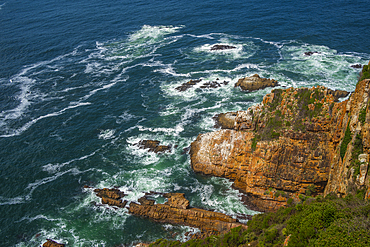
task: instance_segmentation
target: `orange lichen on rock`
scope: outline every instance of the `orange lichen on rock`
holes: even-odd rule
[[[369,81],[365,80],[358,83],[356,90],[347,101],[335,103],[339,97],[344,97],[349,94],[344,91],[334,91],[321,86],[310,88],[301,88],[275,89],[263,98],[263,102],[252,107],[247,110],[234,113],[235,119],[234,127],[200,135],[191,145],[191,165],[194,171],[209,175],[224,177],[234,180],[234,186],[248,194],[250,202],[263,210],[273,211],[287,204],[288,199],[298,200],[299,194],[323,194],[325,189],[325,194],[333,191],[339,194],[346,194],[349,187],[350,179],[342,179],[348,176],[348,169],[343,168],[343,164],[348,164],[349,155],[342,161],[339,154],[339,149],[348,122],[350,122],[351,131],[356,134],[361,134],[364,145],[364,152],[369,152],[370,134],[367,117],[363,124],[358,124],[358,120],[361,109],[368,108]],[[368,180],[364,164],[358,177],[354,178],[366,185]],[[227,124],[232,127],[232,122]]]

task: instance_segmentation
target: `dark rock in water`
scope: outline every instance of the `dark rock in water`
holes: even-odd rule
[[[236,112],[229,112],[225,113],[221,113],[214,116],[213,118],[215,121],[214,129],[215,128],[228,129],[234,129],[236,120],[237,114]]]
[[[127,201],[123,201],[122,203],[121,197],[122,198],[126,195],[118,189],[109,189],[105,188],[103,189],[95,189],[94,191],[98,197],[102,198],[102,204],[106,204],[110,206],[116,206],[122,208],[124,208],[127,203]]]
[[[240,226],[247,228],[246,226],[240,223],[235,219],[227,215],[221,213],[208,211],[203,209],[195,208],[189,208],[189,201],[185,198],[183,193],[164,193],[163,196],[169,199],[165,204],[158,204],[150,205],[147,203],[148,199],[140,199],[139,202],[142,201],[141,204],[131,202],[129,206],[129,213],[139,216],[147,217],[155,221],[165,223],[185,225],[201,229],[201,233],[198,237],[208,237],[208,236],[227,232],[232,228]]]
[[[190,88],[192,87],[201,81],[203,80],[201,79],[197,80],[191,80],[185,83],[184,82],[181,86],[174,88],[179,91],[181,91],[179,92],[185,91]]]
[[[211,47],[211,51],[214,50],[222,50],[233,49],[237,48],[235,46],[223,45],[215,45]]]
[[[190,146],[189,146],[185,148],[184,148],[181,154],[189,154],[190,148]]]
[[[50,239],[47,239],[47,243],[46,241],[43,245],[43,247],[65,247],[65,244],[60,244]]]
[[[254,91],[268,87],[273,87],[278,86],[278,82],[276,80],[264,78],[260,78],[258,74],[256,74],[250,77],[246,77],[238,80],[239,81],[235,84],[235,88],[239,86],[243,91],[247,91],[249,92]]]
[[[167,146],[163,145],[159,145],[160,143],[160,141],[154,140],[142,140],[137,144],[135,144],[139,146],[139,148],[145,149],[149,149],[149,151],[157,153],[160,153],[168,151],[169,153],[171,150],[171,146],[169,145]]]
[[[229,82],[227,81],[222,82],[222,83],[222,84],[220,83],[216,81],[210,81],[205,83],[201,86],[199,87],[202,88],[217,88],[222,86],[223,85],[221,84],[225,85],[228,85]]]
[[[319,54],[319,52],[313,52],[309,51],[311,52],[305,52],[304,55],[309,56],[313,55],[314,54]]]
[[[217,81],[219,80],[217,77],[216,81],[209,81],[204,83],[199,87],[202,88],[217,88],[222,86],[222,84],[224,85],[228,85],[229,82],[227,81],[222,82],[222,83]],[[176,88],[175,89],[181,92],[185,91],[202,81],[201,79],[197,80],[190,80],[189,82],[185,83],[184,83],[180,86]]]
[[[355,64],[350,66],[353,68],[362,68],[362,65],[360,64]]]
[[[343,98],[348,96],[350,93],[346,91],[342,90],[334,90],[328,89],[328,94],[330,94],[334,96],[334,101],[337,102],[339,101],[339,98]]]

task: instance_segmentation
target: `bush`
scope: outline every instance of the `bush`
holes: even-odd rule
[[[349,123],[349,121],[346,129],[345,134],[345,135],[342,141],[340,148],[340,155],[343,161],[347,148],[347,147],[352,138],[352,134],[350,130]]]

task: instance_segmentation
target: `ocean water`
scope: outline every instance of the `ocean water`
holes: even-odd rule
[[[334,89],[354,91],[360,69],[351,68],[355,64],[367,64],[370,59],[369,25],[370,7],[367,1],[246,1],[164,1],[126,0],[99,1],[95,0],[63,1],[50,0],[38,1],[0,0],[0,230],[0,246],[39,246],[49,238],[73,246],[130,246],[141,241],[153,241],[158,238],[185,239],[185,232],[197,230],[191,228],[157,223],[127,214],[127,210],[94,205],[101,201],[93,194],[93,189],[116,186],[126,193],[128,201],[135,201],[149,191],[185,193],[192,205],[233,215],[256,214],[240,201],[241,193],[231,188],[232,182],[226,179],[202,176],[191,171],[189,156],[182,151],[200,134],[214,130],[212,116],[222,112],[244,110],[260,101],[271,88],[251,93],[242,92],[233,86],[239,78],[256,74],[278,80],[282,87],[299,87],[321,85]],[[170,153],[158,154],[150,153],[134,145],[143,139],[152,139],[173,147]],[[200,88],[201,84],[180,93],[175,88],[192,79],[201,79],[205,82],[218,80],[230,83],[218,88]],[[209,50],[215,43],[236,46],[234,50],[214,51]],[[308,51],[315,52],[312,56],[304,55]],[[92,189],[83,189],[86,184]]]

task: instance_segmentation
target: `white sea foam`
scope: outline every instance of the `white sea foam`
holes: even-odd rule
[[[114,133],[115,135],[116,130],[111,129],[107,129],[105,130],[101,130],[99,134],[98,133],[98,137],[99,139],[103,139],[105,140],[114,138]]]
[[[48,164],[43,166],[43,171],[46,171],[50,173],[54,173],[59,172],[61,168],[74,162],[78,161],[85,160],[93,156],[98,152],[99,152],[99,149],[89,154],[84,156],[69,160],[69,161],[62,163],[51,164],[51,163]]]
[[[59,111],[44,115],[34,119],[23,125],[22,127],[15,130],[8,131],[11,133],[0,135],[0,137],[8,137],[17,136],[21,134],[28,129],[34,124],[41,120],[46,118],[53,117],[63,114],[65,111],[76,108],[82,106],[90,105],[92,103],[87,102],[85,103],[79,103],[72,105],[69,106]]]

